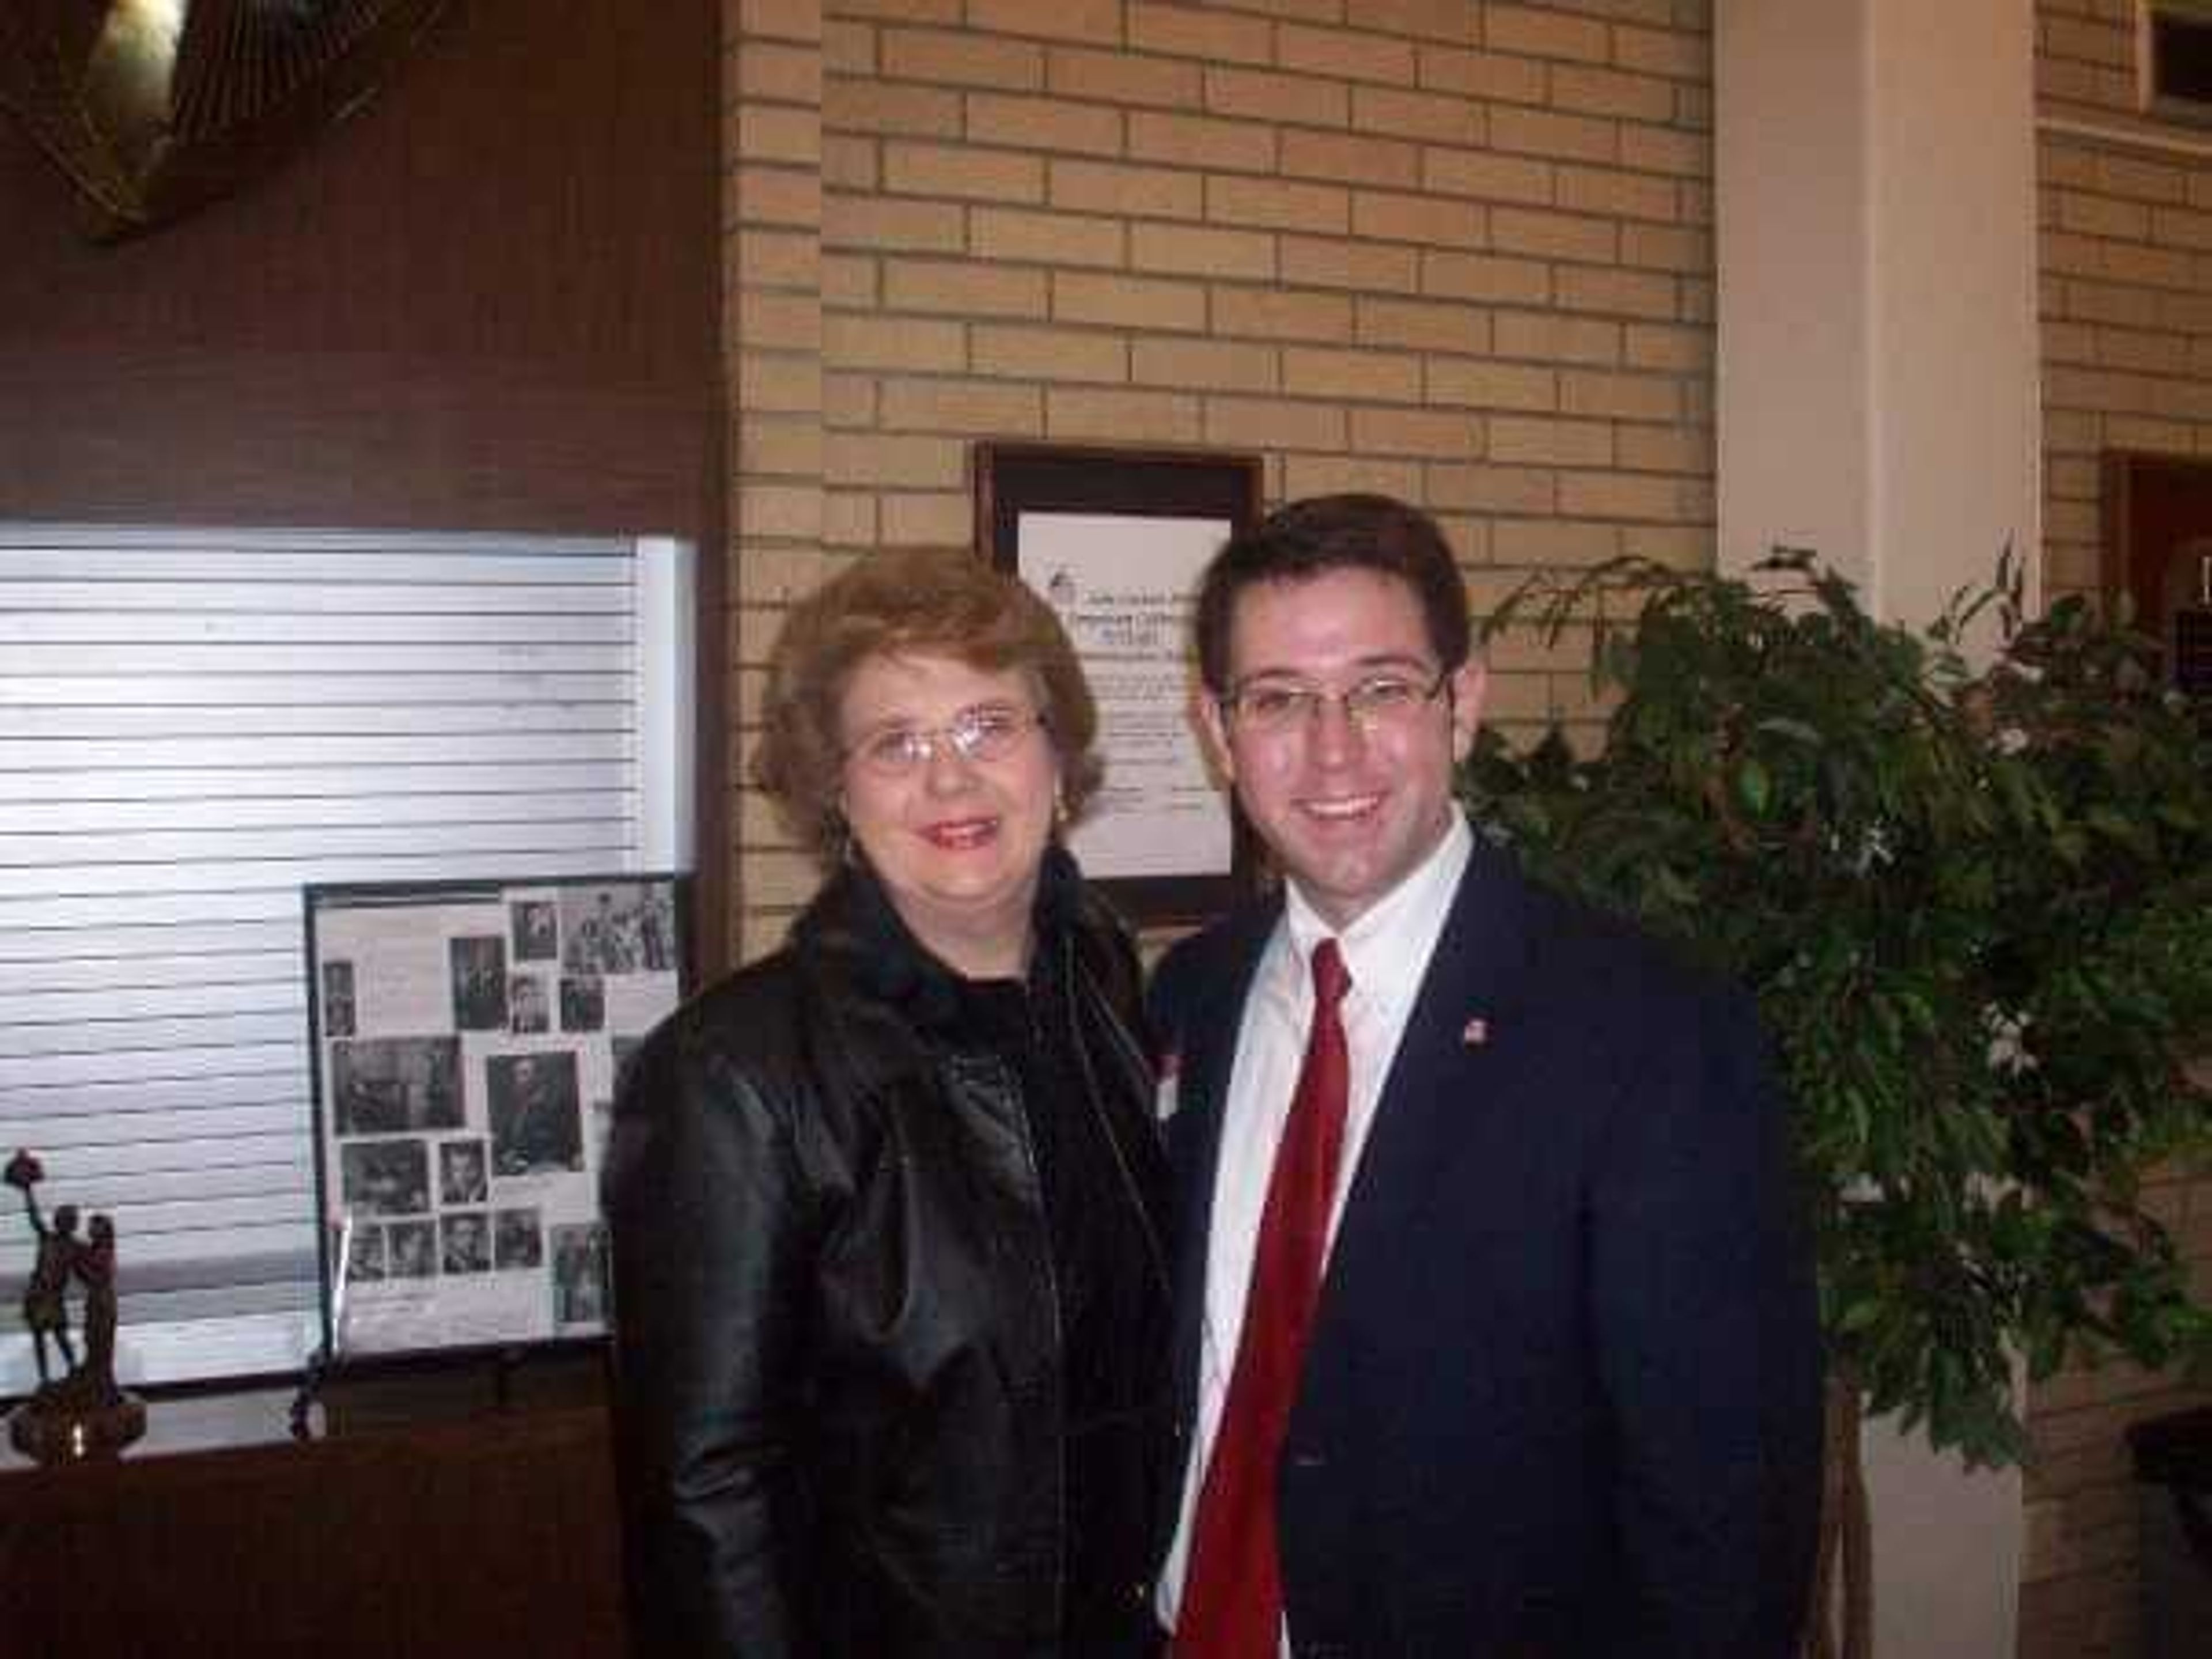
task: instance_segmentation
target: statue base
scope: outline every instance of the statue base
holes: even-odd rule
[[[77,1378],[44,1386],[27,1402],[8,1416],[9,1438],[17,1451],[43,1465],[110,1456],[141,1437],[146,1426],[146,1409],[139,1397],[120,1389],[95,1390],[76,1386]]]

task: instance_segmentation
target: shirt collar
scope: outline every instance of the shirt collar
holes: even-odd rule
[[[1455,811],[1446,833],[1425,857],[1395,887],[1340,932],[1331,929],[1292,882],[1286,883],[1285,923],[1298,976],[1304,981],[1313,949],[1325,938],[1336,937],[1352,980],[1352,996],[1371,998],[1379,1008],[1407,1005],[1420,982],[1473,851],[1473,835],[1463,815]]]

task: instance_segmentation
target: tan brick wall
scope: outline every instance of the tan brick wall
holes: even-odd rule
[[[2051,123],[2136,129],[2134,0],[2038,0],[2039,168],[2046,578],[2054,592],[2094,592],[2101,583],[2100,455],[2110,447],[2212,456],[2212,135],[2182,128],[2158,129],[2163,143],[2109,142]],[[2210,1400],[2166,1378],[2116,1365],[2098,1372],[2069,1371],[2033,1391],[2028,1420],[2036,1455],[2027,1474],[2027,1545],[2018,1652],[2024,1659],[2121,1659],[2137,1651],[2138,1498],[2123,1436],[2129,1423]],[[2190,1253],[2199,1297],[2212,1297],[2212,1178],[2175,1172],[2150,1187],[2148,1202]]]
[[[1236,0],[1216,5],[1130,0],[728,0],[728,356],[738,427],[732,454],[738,760],[752,741],[760,667],[781,607],[841,559],[880,544],[969,539],[968,446],[981,437],[1219,447],[1261,453],[1270,500],[1342,487],[1377,487],[1426,503],[1445,520],[1485,605],[1534,567],[1583,565],[1621,551],[1704,563],[1712,539],[1710,7],[1706,0],[1564,0],[1519,5],[1419,0]],[[771,945],[812,878],[756,799],[738,802],[735,937],[747,956]],[[1496,677],[1492,710],[1515,720],[1591,715],[1578,651],[1515,653]]]

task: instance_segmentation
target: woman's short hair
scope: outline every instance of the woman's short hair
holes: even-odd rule
[[[840,801],[844,752],[840,722],[842,699],[855,671],[871,658],[928,654],[949,657],[985,672],[1024,671],[1033,682],[1060,768],[1062,807],[1069,821],[1079,817],[1097,790],[1103,768],[1095,750],[1097,721],[1095,704],[1072,644],[1054,611],[1024,584],[964,549],[901,549],[865,556],[796,605],[787,617],[771,656],[763,735],[752,757],[751,774],[807,848],[827,863],[840,855],[845,834]]]

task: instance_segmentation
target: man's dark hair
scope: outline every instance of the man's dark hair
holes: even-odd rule
[[[1394,498],[1373,494],[1338,494],[1292,501],[1225,544],[1203,574],[1196,603],[1194,627],[1200,674],[1208,690],[1218,696],[1228,691],[1230,635],[1237,599],[1246,588],[1261,582],[1301,581],[1338,569],[1367,569],[1405,582],[1419,603],[1427,635],[1440,668],[1454,671],[1467,660],[1470,646],[1468,597],[1463,579],[1441,529],[1427,514]]]

